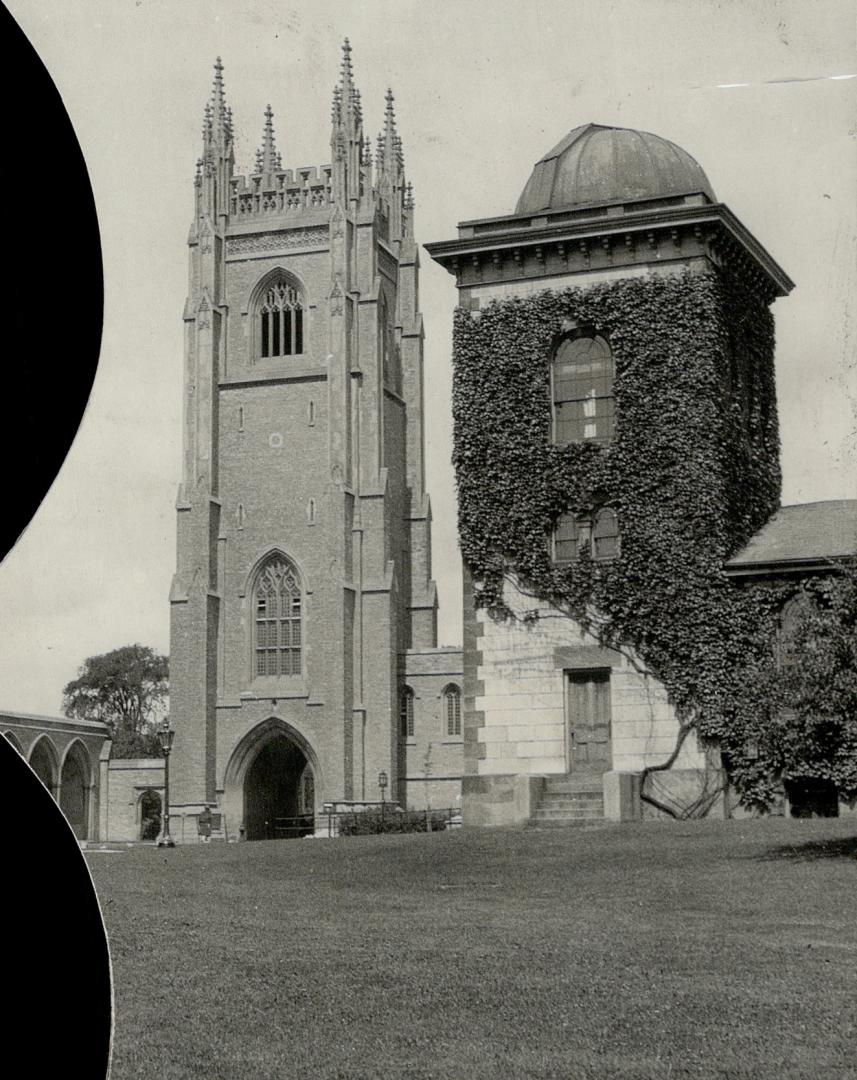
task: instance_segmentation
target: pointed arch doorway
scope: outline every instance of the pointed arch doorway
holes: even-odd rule
[[[258,726],[237,747],[227,770],[225,796],[234,805],[240,801],[245,840],[291,839],[308,835],[314,831],[314,809],[317,767],[314,754],[305,739],[282,721],[271,719]]]

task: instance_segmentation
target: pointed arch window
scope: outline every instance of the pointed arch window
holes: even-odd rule
[[[304,350],[304,304],[301,291],[294,281],[283,275],[268,282],[258,297],[256,320],[258,329],[259,354],[263,359],[283,357],[302,354]]]
[[[458,686],[451,684],[444,689],[443,697],[445,724],[446,735],[456,737],[462,735],[461,710],[461,692]]]
[[[610,443],[614,433],[614,361],[609,345],[602,336],[566,337],[557,348],[552,366],[554,425],[554,444],[561,445],[577,442]]]
[[[399,712],[400,720],[400,733],[403,738],[413,738],[415,733],[414,718],[414,690],[407,686],[402,689],[400,696],[400,708]]]
[[[254,593],[255,638],[254,642],[255,672],[257,676],[285,676],[300,675],[302,668],[302,600],[300,579],[293,564],[281,556],[275,556],[266,563],[258,576]]]

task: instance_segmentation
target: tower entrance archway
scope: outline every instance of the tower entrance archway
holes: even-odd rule
[[[241,805],[244,837],[248,840],[286,839],[304,836],[314,832],[314,805],[317,769],[312,750],[304,738],[288,725],[273,719],[254,728],[236,749],[226,773],[225,800],[228,814],[230,805],[235,811]]]

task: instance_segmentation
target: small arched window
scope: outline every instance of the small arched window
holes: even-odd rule
[[[581,519],[573,513],[566,513],[559,518],[554,534],[554,549],[553,553],[555,562],[569,562],[575,560],[584,549],[588,546],[590,538],[590,527],[588,522]]]
[[[462,732],[461,717],[461,692],[458,686],[451,684],[444,689],[443,699],[446,735],[451,736],[460,736]]]
[[[411,688],[406,686],[401,691],[399,704],[400,730],[402,738],[412,738],[415,732],[414,723],[414,692]]]
[[[560,445],[576,442],[608,443],[612,438],[614,431],[614,397],[613,393],[614,365],[612,353],[606,340],[600,336],[579,336],[564,339],[557,349],[553,362],[554,443]]]
[[[300,290],[295,283],[283,275],[269,282],[258,297],[256,318],[258,327],[259,355],[263,358],[275,358],[301,354],[304,350],[303,340],[304,332],[304,306]]]
[[[797,663],[800,657],[799,641],[801,624],[812,612],[814,608],[813,602],[808,594],[804,592],[799,592],[783,605],[780,615],[777,639],[777,661],[779,667],[789,667]]]
[[[291,562],[278,555],[266,562],[258,576],[254,593],[255,635],[254,647],[255,659],[256,676],[283,676],[300,675],[302,668],[302,620],[300,580],[296,569]]]
[[[606,559],[615,558],[619,553],[619,529],[617,515],[611,507],[602,507],[598,512],[595,518],[592,533],[592,554],[594,559]]]

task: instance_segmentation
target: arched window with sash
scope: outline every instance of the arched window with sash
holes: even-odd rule
[[[461,736],[462,732],[461,701],[461,690],[456,684],[449,684],[443,692],[443,709],[445,725],[445,732],[447,736],[456,737]]]
[[[552,366],[553,406],[554,415],[553,440],[557,446],[577,442],[610,443],[614,432],[614,360],[609,345],[602,336],[569,336],[561,341],[555,353]]]
[[[592,532],[592,557],[597,560],[604,560],[614,558],[619,555],[620,541],[618,519],[615,511],[610,507],[602,507],[597,513],[594,520]]]

